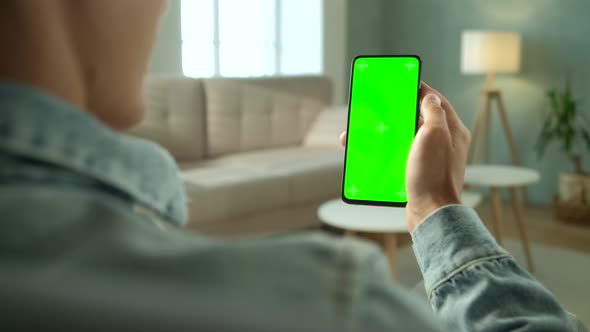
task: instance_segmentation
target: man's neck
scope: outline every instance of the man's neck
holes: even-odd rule
[[[32,11],[18,6],[12,6],[3,11],[0,15],[0,44],[7,51],[0,53],[0,79],[14,81],[36,87],[58,96],[80,107],[85,109],[85,91],[81,67],[75,50],[64,27],[65,21],[55,6],[45,6],[46,2],[42,1],[35,1],[36,10]],[[23,6],[31,5],[28,1],[24,1]]]

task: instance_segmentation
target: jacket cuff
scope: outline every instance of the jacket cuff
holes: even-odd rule
[[[472,262],[500,256],[506,256],[508,252],[501,248],[483,224],[475,211],[471,208],[461,205],[448,205],[438,209],[428,216],[417,226],[412,234],[413,244],[413,250],[422,273],[426,290],[428,294],[442,281],[449,277],[456,271]]]

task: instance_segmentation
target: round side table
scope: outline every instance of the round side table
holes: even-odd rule
[[[527,266],[530,272],[534,272],[534,266],[524,219],[524,211],[522,202],[518,195],[519,188],[538,182],[540,178],[539,174],[536,170],[520,167],[500,165],[471,165],[466,168],[464,183],[467,185],[489,187],[493,218],[493,222],[492,226],[494,235],[499,244],[503,246],[502,214],[503,206],[500,194],[500,189],[505,188],[509,191],[515,220],[517,225],[526,259]]]
[[[389,262],[391,277],[395,280],[395,256],[397,248],[397,234],[403,234],[407,233],[407,229],[405,221],[405,208],[384,207],[378,206],[354,205],[347,204],[339,199],[333,199],[321,205],[318,210],[318,216],[321,221],[326,224],[344,230],[346,236],[350,236],[361,235],[380,244]],[[461,196],[463,204],[470,207],[474,207],[480,203],[481,199],[481,194],[472,192],[463,192]]]

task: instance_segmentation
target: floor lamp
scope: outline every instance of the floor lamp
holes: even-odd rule
[[[511,135],[505,107],[500,90],[494,88],[494,78],[496,73],[514,73],[518,71],[520,66],[520,51],[521,39],[519,34],[510,32],[478,31],[463,31],[462,36],[461,67],[463,74],[487,74],[486,87],[481,92],[480,108],[476,116],[472,130],[472,142],[469,159],[470,163],[489,163],[489,148],[490,120],[492,109],[492,103],[496,103],[498,113],[509,148],[513,165],[519,165],[519,161]],[[482,145],[483,147],[483,159],[482,156]]]

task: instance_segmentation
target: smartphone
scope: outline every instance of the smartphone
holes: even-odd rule
[[[419,98],[421,63],[420,57],[415,55],[389,55],[385,56],[357,56],[352,63],[349,98],[347,134],[342,191],[343,202],[354,204],[395,206],[404,207],[407,202],[405,179],[408,155],[417,130],[419,115]]]

